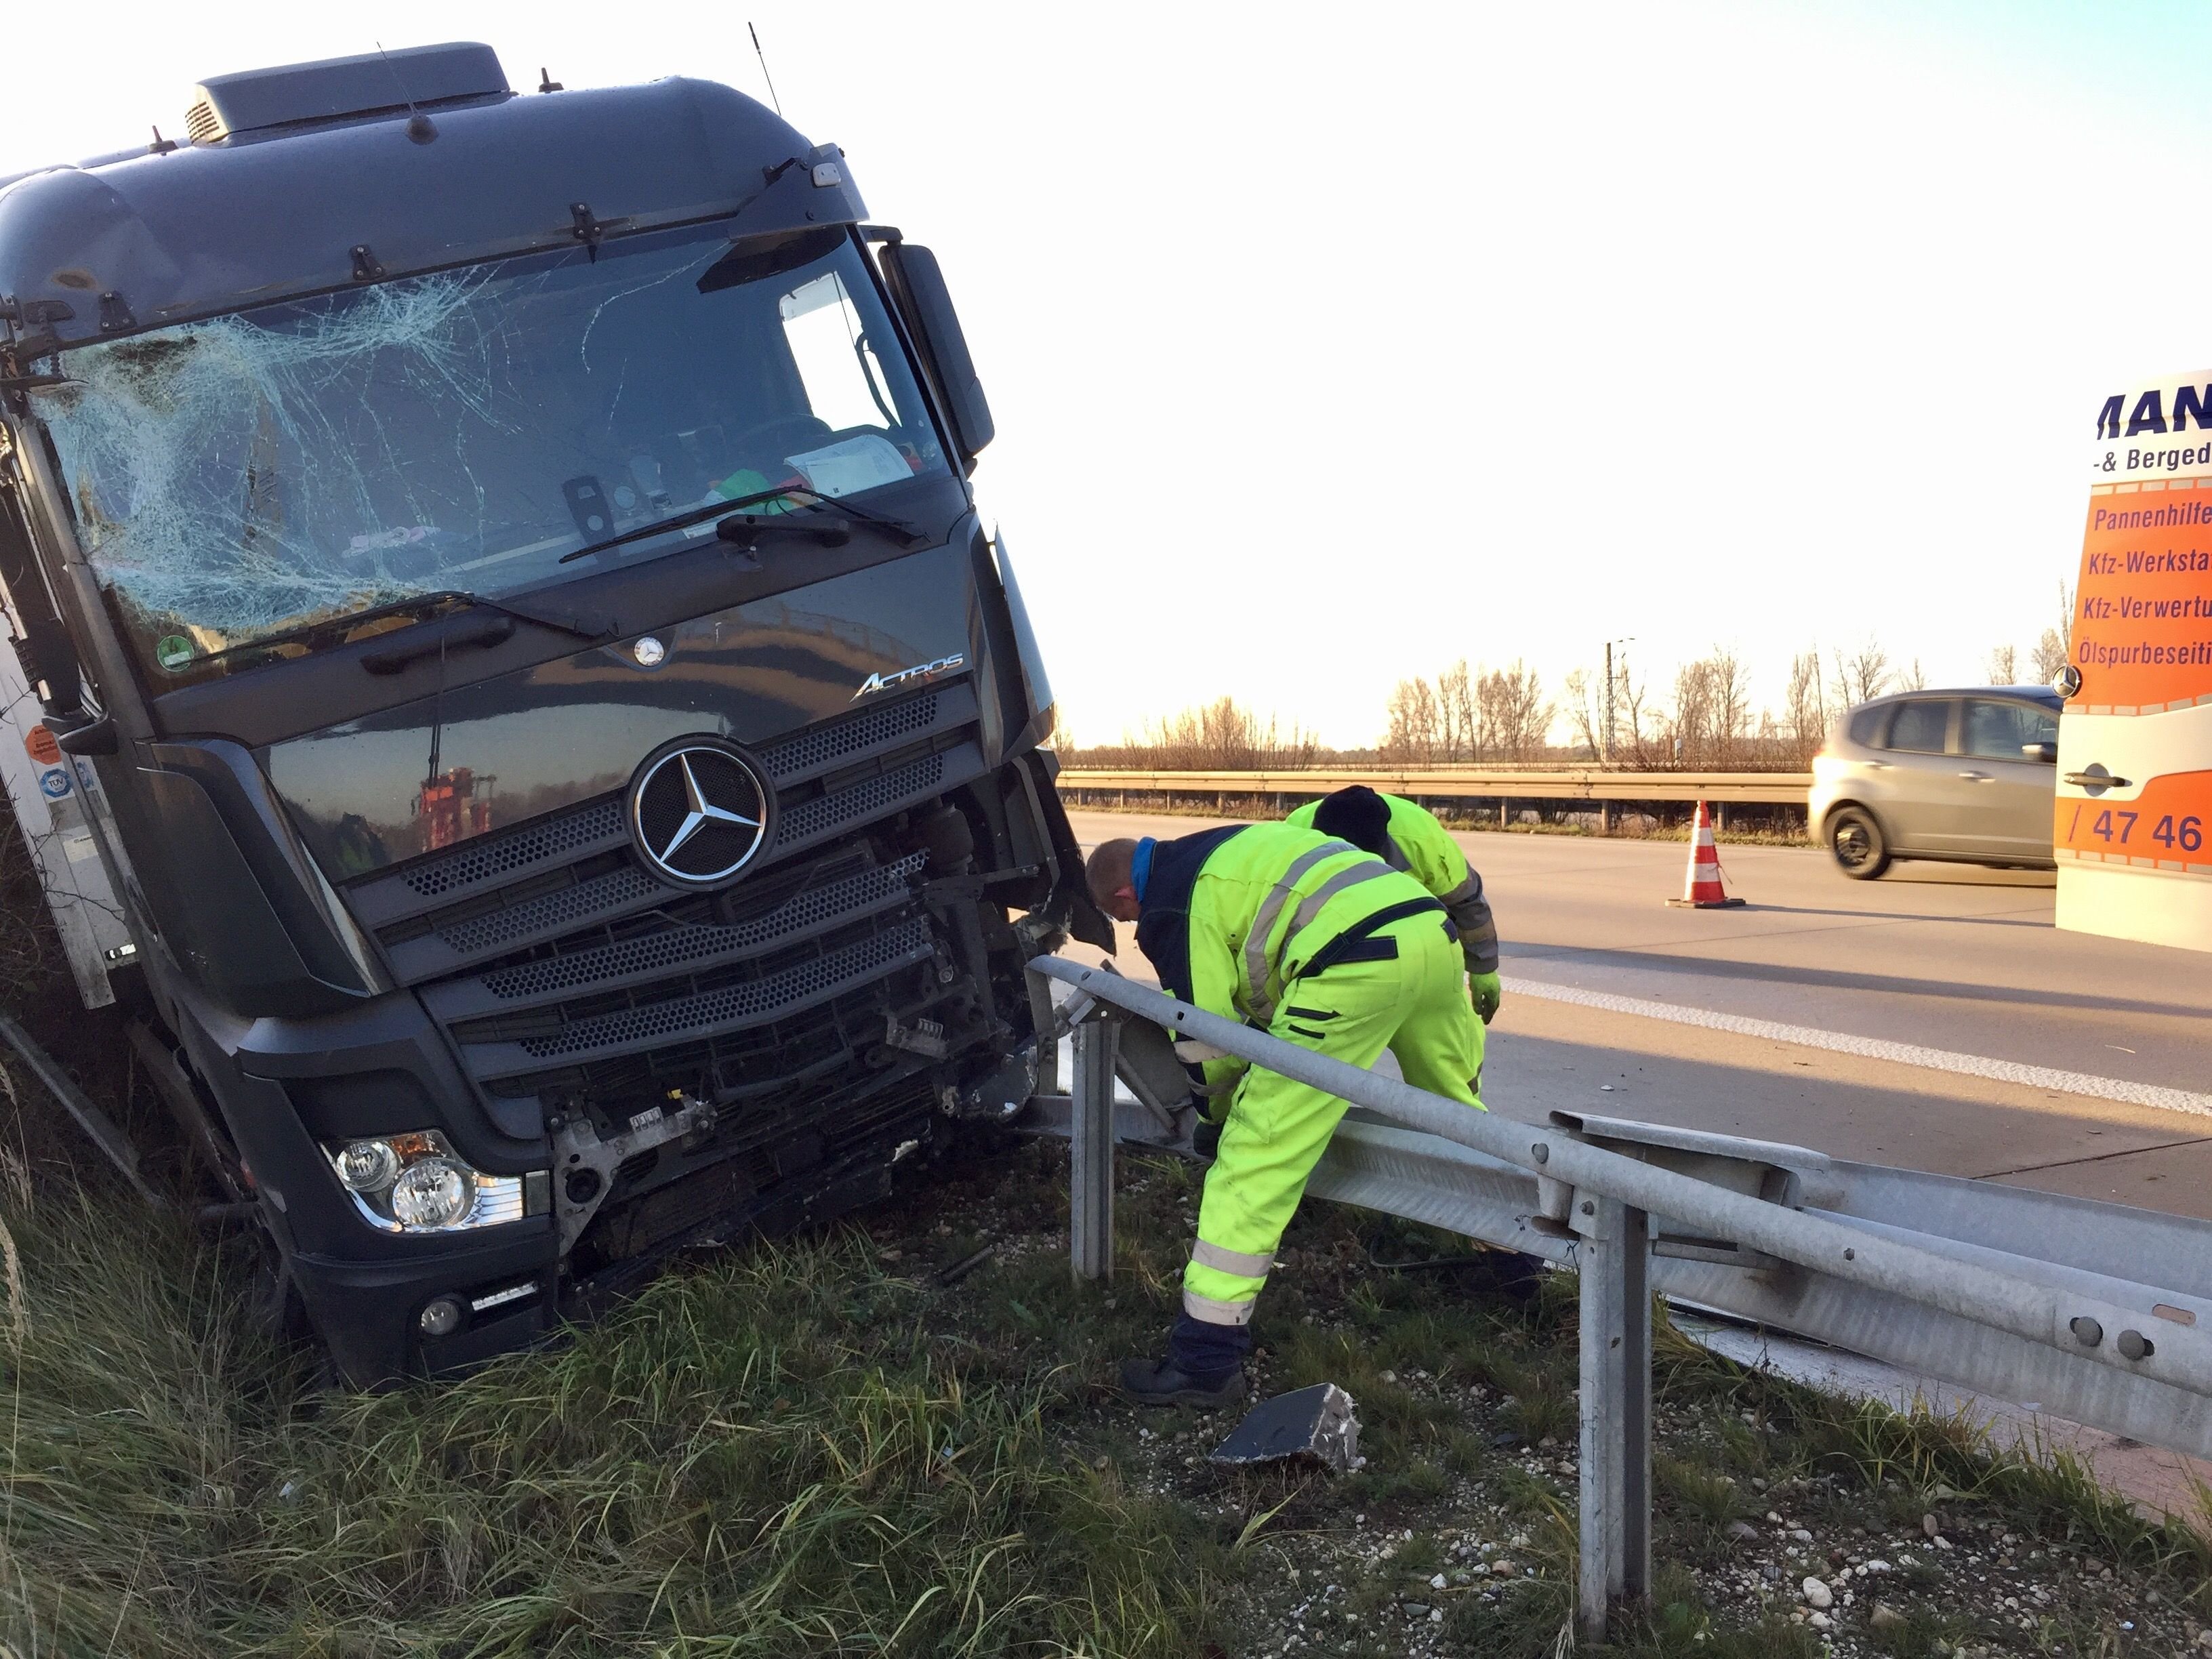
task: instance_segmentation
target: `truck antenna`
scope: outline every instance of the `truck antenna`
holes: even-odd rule
[[[749,19],[747,27],[763,73],[763,77],[770,92],[772,100],[779,117],[782,115],[780,100],[775,90],[755,27]]]
[[[380,41],[374,42],[379,55],[395,82],[395,88],[410,112],[405,132],[410,140],[419,144],[427,144],[438,136],[434,124],[419,111]]]

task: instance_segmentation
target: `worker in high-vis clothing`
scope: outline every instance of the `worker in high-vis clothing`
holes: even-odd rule
[[[1086,872],[1093,899],[1117,920],[1137,923],[1137,940],[1169,994],[1301,1047],[1365,1069],[1389,1048],[1407,1083],[1475,1109],[1485,1036],[1463,987],[1457,932],[1438,900],[1415,878],[1346,842],[1299,825],[1231,825],[1170,841],[1109,840],[1093,851]],[[1217,1155],[1205,1179],[1195,1243],[1184,1275],[1183,1306],[1162,1359],[1131,1359],[1121,1368],[1123,1390],[1143,1403],[1227,1404],[1243,1397],[1249,1321],[1278,1244],[1347,1103],[1329,1093],[1207,1048],[1200,1054],[1211,1115],[1222,1125]]]
[[[1382,857],[1395,868],[1408,872],[1441,902],[1458,930],[1473,1005],[1486,1026],[1492,1020],[1501,1001],[1500,960],[1496,926],[1480,873],[1474,871],[1457,842],[1432,814],[1413,801],[1356,784],[1291,812],[1286,822],[1310,827]]]

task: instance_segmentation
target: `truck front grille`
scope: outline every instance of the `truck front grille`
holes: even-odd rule
[[[592,988],[616,988],[706,964],[715,959],[805,935],[831,923],[907,901],[911,897],[910,878],[919,873],[927,859],[916,853],[897,862],[799,892],[766,914],[736,927],[695,925],[673,928],[560,957],[547,957],[480,975],[473,981],[502,1009],[523,1006]]]
[[[539,865],[619,842],[623,833],[621,801],[611,796],[578,811],[543,819],[506,835],[469,843],[450,854],[419,861],[406,869],[401,878],[409,891],[428,900],[478,887],[498,878],[520,875]]]
[[[374,933],[391,968],[448,1034],[473,1085],[488,1094],[583,1104],[650,1103],[675,1089],[705,1091],[723,1106],[756,1100],[762,1109],[825,1090],[852,1104],[915,1071],[905,1054],[884,1054],[885,1023],[938,997],[950,956],[922,900],[928,855],[896,825],[984,772],[971,688],[954,684],[805,730],[757,750],[779,795],[775,837],[757,866],[732,887],[708,893],[673,888],[653,877],[629,845],[623,796],[609,795],[366,878],[344,890],[357,918]]]
[[[799,960],[710,989],[684,991],[687,981],[676,981],[676,994],[626,995],[624,1006],[580,1018],[560,1006],[535,1018],[542,1029],[509,1036],[511,1021],[497,1019],[454,1029],[471,1072],[481,1080],[542,1070],[549,1061],[599,1057],[644,1049],[768,1022],[780,1014],[819,1002],[933,956],[935,947],[927,921],[917,917],[804,956]]]

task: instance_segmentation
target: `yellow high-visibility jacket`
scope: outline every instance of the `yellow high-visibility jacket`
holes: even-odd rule
[[[1223,1017],[1266,1026],[1282,999],[1285,978],[1344,930],[1392,907],[1432,898],[1419,880],[1370,854],[1306,828],[1283,823],[1231,826],[1153,844],[1140,903],[1136,939],[1170,994]],[[1213,1088],[1235,1079],[1244,1063],[1225,1056],[1205,1061],[1206,1083]]]
[[[1474,870],[1459,845],[1432,813],[1409,799],[1385,793],[1381,796],[1389,809],[1389,834],[1395,858],[1384,854],[1395,866],[1408,872],[1442,902],[1456,927],[1468,972],[1476,975],[1498,973],[1500,964],[1496,927],[1480,874]],[[1320,803],[1314,801],[1294,810],[1285,822],[1310,829]]]

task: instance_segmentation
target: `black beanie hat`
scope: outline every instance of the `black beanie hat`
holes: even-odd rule
[[[1367,786],[1350,786],[1322,799],[1315,813],[1314,828],[1323,834],[1341,839],[1378,856],[1388,856],[1389,807],[1382,797]]]

